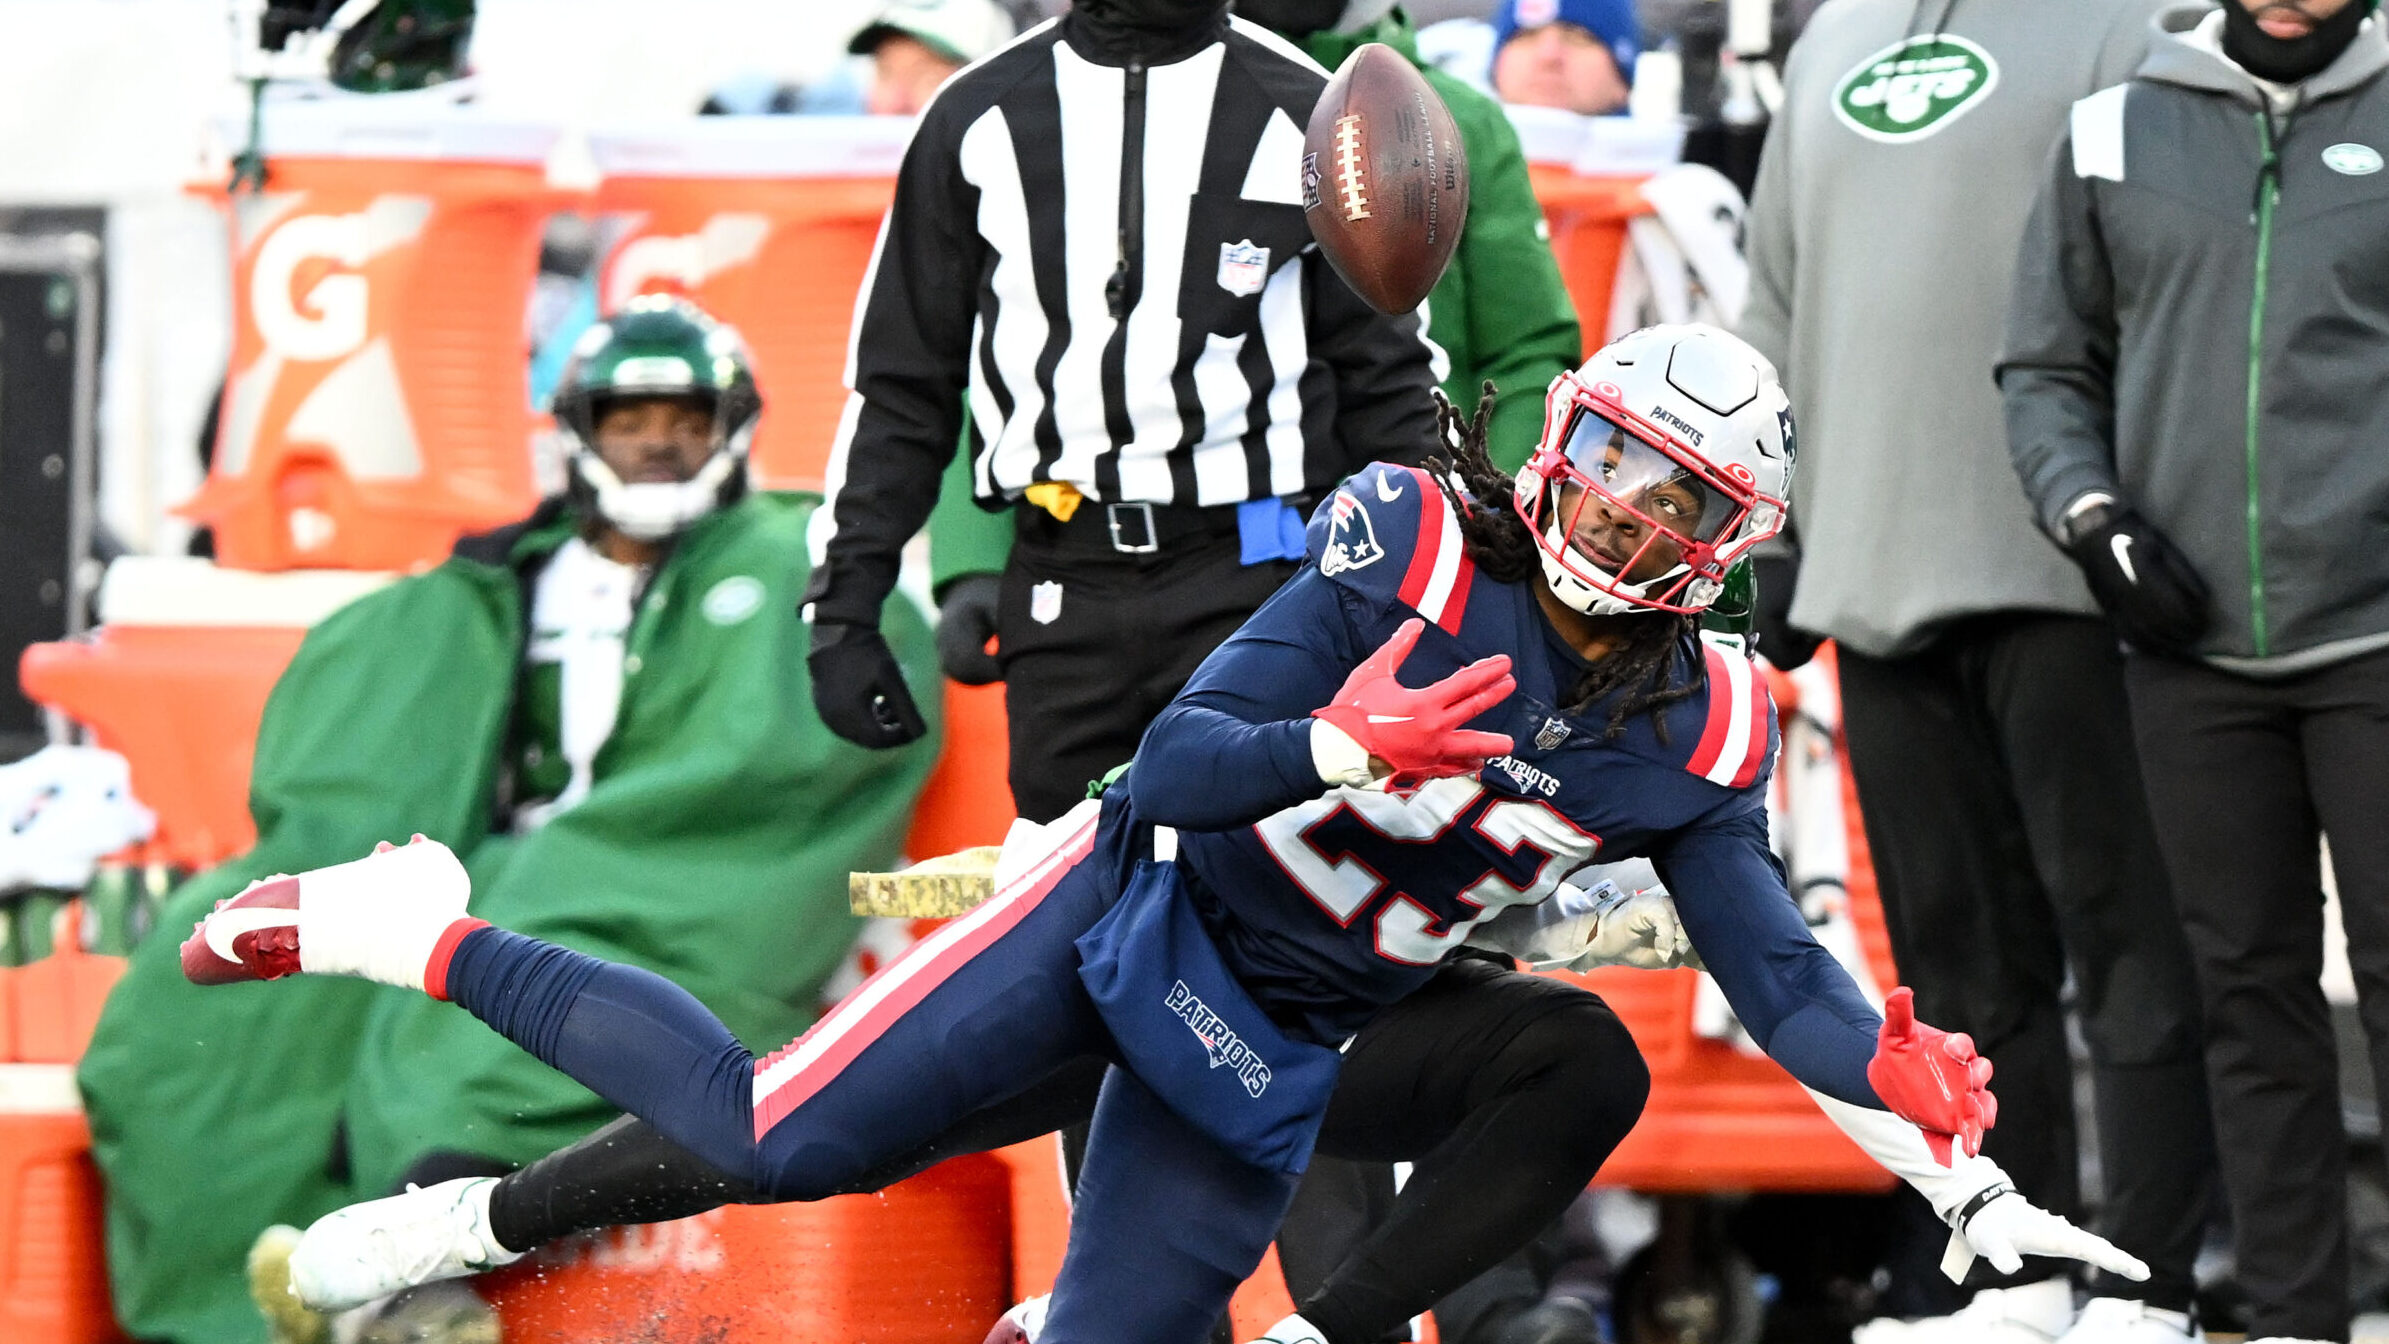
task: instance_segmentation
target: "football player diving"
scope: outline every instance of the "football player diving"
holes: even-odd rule
[[[1681,325],[1631,333],[1552,385],[1541,447],[1514,478],[1491,466],[1477,425],[1445,412],[1455,459],[1420,470],[1377,465],[1348,480],[1310,522],[1309,564],[1212,656],[1150,730],[1124,777],[1002,859],[995,898],[922,940],[791,1045],[758,1058],[690,996],[663,978],[493,927],[467,914],[468,881],[443,846],[426,841],[255,886],[211,913],[185,948],[186,973],[208,984],[311,973],[359,976],[449,1000],[685,1149],[705,1179],[733,1178],[772,1200],[810,1200],[895,1180],[950,1128],[1085,1055],[1108,1059],[1064,1261],[1039,1340],[1201,1342],[1269,1244],[1315,1141],[1346,1042],[1472,937],[1546,919],[1567,878],[1597,862],[1647,856],[1675,898],[1683,929],[1751,1034],[1867,1152],[1920,1190],[1953,1228],[1949,1268],[2034,1254],[2077,1258],[2138,1279],[2140,1262],[2019,1196],[1978,1146],[1996,1111],[1972,1043],[1916,1022],[1900,989],[1880,1019],[1802,921],[1769,848],[1764,798],[1777,744],[1772,703],[1740,647],[1697,632],[1728,568],[1783,525],[1794,447],[1790,412],[1771,365],[1738,338]],[[311,1228],[290,1261],[295,1291],[317,1307],[341,1306],[514,1259],[491,1219],[499,1181],[459,1181],[334,1212]]]

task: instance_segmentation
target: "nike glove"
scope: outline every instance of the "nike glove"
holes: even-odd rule
[[[1915,1188],[1953,1231],[1940,1268],[1954,1281],[1961,1281],[1978,1254],[2006,1273],[2019,1269],[2023,1256],[2040,1255],[2077,1259],[2137,1282],[2149,1277],[2146,1265],[2110,1243],[2033,1204],[2016,1191],[2003,1170],[1991,1159],[1952,1153],[1943,1136],[1931,1135],[1890,1112],[1854,1105],[1808,1089],[1822,1111],[1867,1154]]]
[[[1001,680],[1002,673],[997,658],[985,646],[996,633],[1001,581],[995,574],[969,574],[949,582],[940,603],[936,638],[939,661],[946,676],[963,685],[978,686]]]
[[[808,661],[815,708],[825,725],[841,738],[868,748],[893,748],[923,737],[927,727],[891,650],[876,628],[838,623],[816,624]]]
[[[1954,1283],[1963,1280],[1976,1255],[1988,1260],[2002,1275],[2020,1271],[2024,1256],[2040,1256],[2078,1260],[2132,1281],[2145,1281],[2150,1273],[2145,1263],[2061,1216],[2042,1209],[2003,1184],[1985,1191],[1959,1210],[1941,1268]]]
[[[1396,673],[1423,633],[1424,621],[1415,617],[1405,622],[1384,645],[1355,668],[1331,702],[1312,714],[1390,769],[1389,786],[1402,787],[1431,778],[1475,774],[1490,757],[1511,752],[1514,740],[1506,734],[1467,730],[1462,726],[1506,699],[1515,689],[1508,656],[1498,654],[1473,662],[1425,688],[1411,689],[1398,682]]]
[[[2168,654],[2186,653],[2210,626],[2211,611],[2210,591],[2186,557],[2148,520],[2127,504],[2095,504],[2067,522],[2064,549],[2083,571],[2094,597],[2128,643],[2144,652]]]
[[[1996,1101],[1987,1088],[1992,1075],[1992,1062],[1979,1056],[1967,1034],[1944,1032],[1914,1019],[1912,990],[1901,986],[1887,995],[1876,1053],[1867,1068],[1867,1078],[1885,1107],[1920,1128],[1935,1145],[1954,1143],[1968,1158],[1979,1154],[1984,1133],[1996,1123]]]

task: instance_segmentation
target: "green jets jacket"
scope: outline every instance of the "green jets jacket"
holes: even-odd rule
[[[1541,436],[1544,394],[1553,378],[1580,362],[1584,349],[1578,321],[1549,245],[1547,223],[1534,193],[1516,134],[1496,101],[1419,60],[1409,18],[1398,7],[1372,27],[1355,34],[1316,33],[1302,43],[1309,56],[1331,71],[1364,42],[1383,42],[1416,64],[1453,113],[1471,167],[1470,206],[1456,255],[1428,299],[1429,336],[1450,358],[1442,388],[1458,407],[1473,408],[1483,381],[1493,381],[1499,397],[1489,435],[1494,461],[1511,470],[1523,464]],[[947,472],[930,526],[933,573],[938,590],[955,577],[1002,570],[1013,532],[1010,514],[975,508],[967,463],[959,461]]]
[[[353,603],[313,629],[270,696],[256,749],[251,795],[257,846],[174,892],[106,1007],[79,1075],[108,1192],[108,1249],[117,1313],[135,1338],[205,1344],[263,1340],[265,1331],[244,1291],[242,1256],[259,1230],[276,1221],[302,1225],[346,1201],[385,1194],[414,1159],[439,1149],[521,1164],[609,1119],[614,1110],[458,1010],[415,993],[334,977],[198,989],[181,978],[177,947],[194,920],[255,878],[347,860],[418,830],[453,846],[472,872],[472,912],[508,928],[656,970],[691,990],[755,1048],[774,1048],[806,1027],[855,930],[845,899],[846,873],[894,860],[938,739],[871,753],[836,740],[813,716],[797,600],[807,578],[804,530],[816,497],[758,494],[692,528],[649,584],[629,634],[622,705],[585,800],[525,836],[504,830],[504,763],[531,580],[571,527],[553,508],[436,568]],[[890,639],[933,713],[934,662],[924,622],[901,598],[884,615]]]

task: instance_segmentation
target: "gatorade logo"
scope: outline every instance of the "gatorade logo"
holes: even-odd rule
[[[298,215],[279,224],[258,248],[250,279],[250,309],[257,331],[268,348],[288,361],[325,361],[340,358],[360,348],[367,340],[367,280],[359,271],[372,251],[366,213],[336,215]],[[296,287],[304,272],[316,277],[301,295]],[[335,267],[324,274],[325,261]]]
[[[615,311],[641,292],[660,291],[696,295],[715,274],[754,262],[772,230],[767,216],[749,212],[724,212],[711,216],[697,232],[684,234],[642,234],[623,242],[608,265],[602,289],[606,311]]]
[[[1998,86],[1998,63],[1980,45],[1961,37],[1946,34],[1908,38],[1867,57],[1843,77],[1834,92],[1833,107],[1843,124],[1866,138],[1888,143],[1915,141],[1934,134],[1987,97]]]

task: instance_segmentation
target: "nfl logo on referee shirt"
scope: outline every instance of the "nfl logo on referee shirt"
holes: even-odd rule
[[[1217,279],[1220,287],[1232,295],[1246,297],[1259,293],[1266,281],[1270,250],[1265,247],[1256,247],[1247,239],[1237,243],[1222,243]]]

